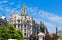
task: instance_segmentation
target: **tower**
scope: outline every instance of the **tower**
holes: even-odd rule
[[[26,6],[24,5],[23,4],[21,16],[28,16],[27,12],[26,11]]]

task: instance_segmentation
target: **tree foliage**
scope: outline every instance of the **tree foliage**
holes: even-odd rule
[[[21,32],[20,31],[15,29],[12,24],[10,24],[6,26],[1,25],[0,28],[0,40],[1,40],[14,39],[23,40],[23,36]]]

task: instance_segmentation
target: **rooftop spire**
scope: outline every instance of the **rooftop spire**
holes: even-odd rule
[[[22,8],[22,12],[25,13],[26,13],[26,10],[25,3]]]
[[[21,15],[23,16],[27,16],[28,14],[26,12],[26,8],[25,3],[22,8],[22,12]]]

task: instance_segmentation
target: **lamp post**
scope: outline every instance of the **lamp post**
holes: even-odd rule
[[[57,37],[58,29],[56,25],[56,40],[58,40],[58,35]]]

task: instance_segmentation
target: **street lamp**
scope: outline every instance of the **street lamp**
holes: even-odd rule
[[[58,35],[57,37],[58,29],[56,25],[56,40],[58,40]]]

